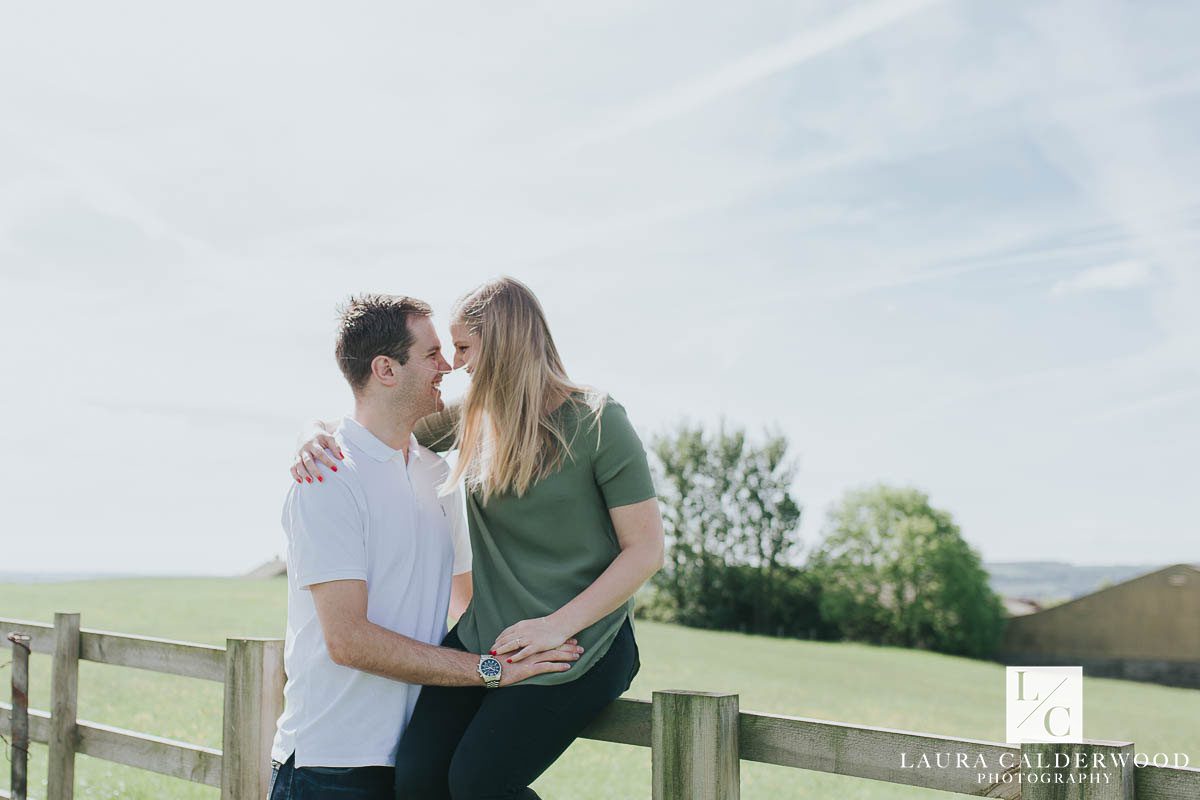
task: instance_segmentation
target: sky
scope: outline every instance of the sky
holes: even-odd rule
[[[0,360],[3,364],[0,571],[235,574],[284,551],[279,515],[298,434],[307,421],[350,412],[352,400],[332,358],[336,303],[354,291],[401,292],[431,301],[449,354],[446,315],[455,297],[499,273],[520,277],[539,295],[571,375],[620,399],[645,438],[688,421],[784,432],[800,465],[795,486],[808,547],[819,537],[827,508],[848,490],[881,481],[925,489],[987,561],[1062,560],[1087,564],[1200,562],[1195,505],[1200,478],[1200,71],[1200,6],[1190,2],[1117,3],[1107,0],[694,3],[616,1],[601,3],[105,3],[9,4],[0,32]]]

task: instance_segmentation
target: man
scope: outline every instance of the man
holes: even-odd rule
[[[368,295],[351,298],[342,310],[336,352],[339,365],[354,394],[354,414],[342,421],[335,435],[341,460],[319,492],[299,478],[288,494],[281,519],[288,538],[288,619],[285,649],[285,706],[274,742],[270,800],[306,800],[334,796],[342,800],[384,800],[393,796],[393,765],[400,736],[412,712],[420,686],[508,685],[540,673],[566,670],[582,650],[572,641],[532,662],[501,666],[490,654],[475,655],[436,646],[446,634],[446,618],[453,584],[456,608],[465,605],[470,585],[470,557],[459,495],[438,496],[449,470],[442,460],[417,444],[411,432],[418,419],[441,408],[440,381],[448,368],[426,303],[408,297]]]

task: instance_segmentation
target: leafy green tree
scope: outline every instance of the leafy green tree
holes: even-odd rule
[[[742,428],[729,428],[723,422],[709,435],[702,426],[685,424],[669,434],[656,437],[650,446],[656,461],[668,547],[666,567],[656,577],[656,589],[664,594],[677,620],[684,624],[775,633],[794,628],[798,620],[788,615],[801,609],[781,607],[785,595],[796,598],[813,588],[798,578],[793,563],[799,551],[798,528],[802,511],[789,492],[797,467],[787,456],[788,442],[781,434],[770,434],[760,443],[750,442]]]
[[[991,656],[1003,632],[1004,616],[1001,602],[991,589],[979,556],[966,542],[949,513],[932,507],[926,494],[918,490],[881,485],[851,492],[829,513],[823,539],[811,555],[809,569],[821,586],[820,609],[822,617],[847,638],[980,657]]]

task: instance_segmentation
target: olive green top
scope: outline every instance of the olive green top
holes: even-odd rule
[[[468,493],[466,503],[473,562],[473,598],[457,625],[458,636],[469,652],[485,652],[504,629],[519,621],[549,615],[579,595],[606,570],[621,551],[608,509],[640,502],[656,496],[643,446],[621,405],[609,398],[598,418],[580,398],[572,397],[551,414],[570,444],[570,454],[556,471],[533,484],[524,495],[494,494],[484,506],[478,493]],[[606,653],[627,617],[632,620],[633,598],[575,636],[586,651],[570,670],[531,678],[526,683],[546,685],[565,683],[581,676]],[[452,429],[458,415],[457,408],[423,419],[415,432],[421,445],[445,451],[453,442]]]

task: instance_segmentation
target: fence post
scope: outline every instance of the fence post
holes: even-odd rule
[[[1081,743],[1021,743],[1022,771],[1022,800],[1135,800],[1134,770],[1134,743],[1088,740]]]
[[[73,800],[76,742],[79,650],[80,646],[80,614],[59,612],[54,614],[55,645],[52,657],[51,711],[49,743],[47,800]]]
[[[28,659],[30,651],[30,636],[18,633],[10,633],[7,638],[12,644],[11,714],[12,756],[10,774],[10,787],[12,800],[27,800],[27,778],[29,739],[28,708]]]
[[[227,639],[222,759],[221,800],[263,800],[266,796],[270,775],[270,753],[277,719],[282,710],[283,690],[283,641],[274,639]]]
[[[738,743],[739,695],[678,691],[655,691],[652,703],[652,800],[738,800],[740,793],[740,757]]]

